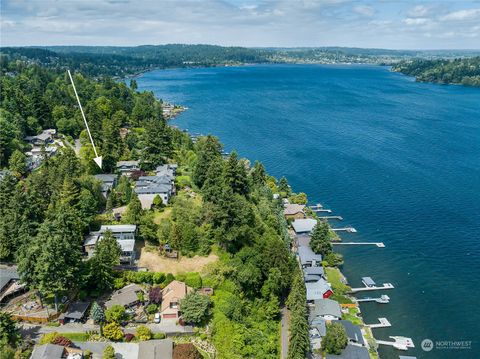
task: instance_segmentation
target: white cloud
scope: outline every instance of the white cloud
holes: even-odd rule
[[[407,25],[412,26],[418,26],[427,25],[431,24],[432,21],[430,19],[426,18],[407,18],[402,21]]]
[[[450,13],[441,17],[441,20],[450,21],[463,21],[479,19],[480,21],[480,8],[475,8],[477,9],[469,9],[461,10],[453,12]]]
[[[408,16],[411,18],[422,17],[424,17],[430,13],[431,8],[424,5],[418,5],[416,6],[408,12]]]

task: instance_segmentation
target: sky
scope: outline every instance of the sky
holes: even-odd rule
[[[130,46],[134,45],[178,43],[257,47],[302,47],[337,46],[400,49],[480,49],[480,0],[435,0],[427,1],[405,0],[176,0],[0,0],[0,46],[51,45],[97,45]]]

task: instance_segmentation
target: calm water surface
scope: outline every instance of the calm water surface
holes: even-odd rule
[[[389,72],[387,67],[365,66],[262,65],[241,67],[153,71],[138,78],[139,89],[152,90],[158,97],[190,107],[174,123],[182,128],[204,134],[211,133],[220,137],[228,151],[235,149],[244,157],[262,160],[270,173],[278,177],[285,175],[295,191],[305,191],[312,202],[320,202],[344,217],[344,221],[333,225],[352,225],[359,231],[355,235],[342,235],[345,240],[385,242],[386,248],[366,247],[341,248],[346,260],[342,269],[352,286],[359,286],[361,276],[370,276],[378,283],[391,282],[396,289],[386,292],[391,298],[390,305],[361,304],[365,323],[375,323],[378,317],[387,317],[392,324],[392,328],[374,329],[375,338],[386,339],[392,334],[412,337],[417,348],[403,354],[430,359],[480,359],[480,278],[480,89],[416,83],[404,75]],[[472,348],[467,350],[435,349],[427,353],[420,350],[420,342],[426,338],[436,341],[472,340]],[[388,347],[380,347],[381,358],[397,358],[402,353]]]

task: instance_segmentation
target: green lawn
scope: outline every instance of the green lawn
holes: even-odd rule
[[[331,298],[332,299],[337,301],[342,304],[352,303],[352,300],[346,296],[346,293],[350,291],[351,288],[349,286],[342,282],[342,275],[338,268],[332,267],[325,267],[325,271],[328,282],[332,285],[332,288],[334,293]]]
[[[74,332],[72,333],[60,333],[60,335],[74,341],[84,342],[88,340],[89,336],[89,334],[82,332],[77,332],[79,333]]]
[[[342,319],[351,321],[353,324],[363,326],[363,322],[362,319],[357,316],[358,310],[357,308],[348,308],[348,313],[344,313],[343,312]]]

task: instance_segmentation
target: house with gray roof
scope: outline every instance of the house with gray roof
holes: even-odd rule
[[[106,346],[111,345],[115,352],[116,358],[127,359],[173,359],[173,343],[172,339],[166,338],[167,339],[142,341],[137,343],[129,342],[76,342],[75,344],[83,350],[85,351],[89,351],[93,354],[93,358],[101,358],[104,350]]]
[[[299,245],[297,250],[297,254],[299,258],[301,264],[303,268],[310,267],[315,267],[322,266],[321,261],[322,263],[322,256],[319,254],[315,254],[312,249],[308,246],[304,245]]]
[[[326,355],[326,359],[370,359],[370,356],[367,348],[359,346],[348,344],[346,348],[344,349],[340,355],[328,354]]]
[[[101,189],[102,195],[106,198],[109,192],[116,186],[117,182],[117,175],[115,174],[98,174],[93,176],[101,182]]]
[[[0,268],[0,304],[5,303],[12,298],[22,293],[27,289],[24,283],[20,283],[20,278],[15,268]]]
[[[59,345],[53,344],[45,344],[43,345],[36,345],[30,357],[30,359],[60,359],[64,358],[64,347]]]
[[[347,320],[338,320],[337,322],[343,325],[346,331],[349,342],[362,345],[363,346],[365,345],[365,341],[362,334],[361,329],[358,325],[355,325],[351,322]]]
[[[316,300],[329,298],[333,293],[333,291],[329,283],[323,278],[322,278],[317,281],[309,281],[305,282],[307,302],[311,303]]]
[[[135,190],[142,204],[142,209],[150,209],[154,199],[157,195],[162,199],[163,204],[167,204],[171,196],[175,193],[174,176],[173,172],[167,172],[169,173],[158,174],[154,176],[142,176],[136,181],[135,186]]]
[[[66,312],[60,315],[59,320],[62,325],[68,323],[76,323],[83,322],[86,316],[87,312],[91,302],[74,302],[69,305]]]
[[[105,303],[105,307],[110,308],[114,305],[120,305],[126,308],[133,307],[139,303],[138,293],[143,293],[143,288],[136,284],[130,284],[114,292],[109,300]]]
[[[311,275],[323,277],[325,276],[325,271],[323,267],[324,266],[316,266],[312,267],[307,267],[303,268],[304,275]]]
[[[326,322],[325,320],[321,318],[317,318],[315,321],[310,324],[310,328],[309,332],[310,340],[312,347],[312,349],[320,349],[321,347],[321,343],[322,339],[326,334]]]
[[[342,314],[340,304],[336,301],[328,299],[318,299],[313,302],[313,306],[310,307],[309,320],[311,322],[313,322],[320,318],[326,320],[336,320],[341,319]]]
[[[292,222],[292,226],[296,234],[310,233],[314,228],[317,224],[317,220],[316,220],[312,218],[299,218],[301,219],[296,219]]]
[[[24,138],[26,142],[35,146],[46,146],[50,143],[52,143],[56,134],[56,130],[54,129],[45,129],[47,130],[43,130],[40,134],[32,136],[28,136]]]
[[[137,226],[128,224],[124,225],[102,225],[99,231],[92,232],[85,238],[83,246],[85,251],[90,258],[93,255],[97,242],[101,240],[107,231],[111,231],[112,234],[116,239],[122,250],[120,260],[122,263],[133,264],[136,257],[135,244]]]
[[[118,172],[122,175],[129,177],[135,172],[139,170],[140,170],[140,161],[136,160],[132,160],[128,161],[118,161],[116,165],[116,168]]]

